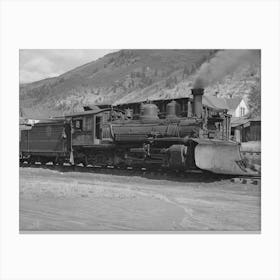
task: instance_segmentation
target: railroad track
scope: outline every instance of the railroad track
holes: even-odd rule
[[[45,164],[47,165],[37,164],[29,164],[21,163],[19,167],[27,168],[27,167],[47,169],[52,170],[56,170],[60,172],[83,172],[99,174],[105,174],[119,176],[138,176],[147,178],[152,179],[161,180],[165,180],[185,182],[203,182],[208,183],[212,182],[225,180],[229,180],[234,183],[251,184],[260,185],[261,180],[261,176],[240,176],[226,175],[216,174],[199,170],[193,170],[184,172],[180,172],[172,170],[151,170],[144,168],[121,167],[107,166],[87,166],[87,167],[80,165],[66,165],[68,164],[61,165]]]

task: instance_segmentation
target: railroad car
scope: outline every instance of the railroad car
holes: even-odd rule
[[[187,98],[153,102],[149,102],[123,106],[110,106],[89,108],[85,111],[65,116],[61,119],[35,124],[31,130],[22,132],[20,148],[21,158],[30,162],[39,161],[45,163],[49,161],[56,163],[68,162],[72,164],[79,164],[95,166],[104,166],[127,167],[182,171],[201,170],[222,174],[249,175],[251,171],[247,167],[241,157],[238,143],[230,141],[230,117],[225,110],[202,106],[202,99],[204,89],[192,89],[192,99]]]
[[[27,161],[31,163],[39,162],[43,164],[50,162],[62,164],[70,161],[71,151],[71,128],[70,123],[64,119],[58,119],[54,120],[47,120],[41,121],[33,125],[31,129],[21,130],[20,145],[20,161],[22,162]]]

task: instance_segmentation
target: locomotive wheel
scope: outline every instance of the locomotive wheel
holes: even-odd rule
[[[98,162],[94,159],[89,159],[88,164],[93,166],[94,167],[97,163]]]
[[[85,168],[88,164],[88,162],[87,157],[84,157],[81,162]]]
[[[36,158],[35,157],[31,157],[29,160],[29,164],[33,165],[34,164],[36,163]]]
[[[46,165],[48,163],[48,159],[42,158],[41,157],[40,163],[41,161],[41,165]]]
[[[86,165],[86,160],[85,162],[84,158],[75,158],[74,161],[74,165],[76,165],[83,164],[81,165],[86,166],[85,163]]]
[[[57,165],[61,167],[64,165],[64,160],[62,159],[58,159],[57,161]]]
[[[98,153],[96,156],[96,164],[98,165],[105,166],[107,165],[106,156],[102,153]]]

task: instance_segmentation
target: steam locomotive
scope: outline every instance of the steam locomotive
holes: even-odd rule
[[[29,129],[21,131],[20,144],[20,162],[34,163],[39,161],[42,165],[50,162],[61,165],[65,163],[98,166],[109,166],[176,170],[180,171],[203,170],[219,174],[249,175],[250,172],[240,154],[239,144],[230,140],[230,117],[225,110],[203,106],[202,99],[204,88],[192,89],[192,98],[185,98],[165,100],[158,100],[153,102],[126,104],[115,106],[95,106],[78,113],[38,122]]]

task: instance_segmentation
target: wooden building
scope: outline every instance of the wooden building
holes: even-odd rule
[[[234,140],[238,142],[259,141],[261,141],[261,119],[259,118],[248,119],[242,118],[234,118],[233,120],[232,118],[231,129],[231,135]]]

